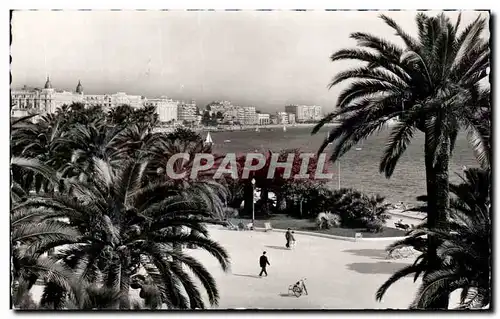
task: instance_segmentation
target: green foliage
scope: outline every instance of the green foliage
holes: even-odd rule
[[[353,189],[341,189],[333,192],[330,210],[331,212],[340,216],[341,226],[351,228],[366,228],[369,230],[377,232],[381,231],[386,221],[389,217],[387,211],[390,204],[384,203],[384,198],[378,195],[374,196],[369,196]]]
[[[134,309],[142,306],[128,296],[131,277],[141,269],[145,271],[149,289],[160,292],[158,304],[166,304],[169,309],[206,308],[200,289],[204,289],[211,305],[218,304],[219,294],[214,278],[197,260],[182,252],[182,245],[191,245],[207,251],[217,260],[224,271],[229,268],[229,258],[225,250],[217,243],[209,238],[204,224],[221,222],[228,213],[225,205],[227,192],[224,186],[210,179],[172,181],[161,172],[171,155],[180,152],[211,152],[211,148],[204,146],[200,136],[191,131],[181,130],[168,134],[152,133],[152,109],[134,110],[125,106],[105,116],[103,112],[94,114],[77,105],[62,108],[58,113],[45,116],[37,123],[29,123],[27,119],[13,123],[13,156],[11,166],[13,174],[13,205],[11,214],[14,286],[14,306],[19,307],[33,307],[26,296],[37,280],[42,280],[46,285],[39,309]],[[201,282],[201,288],[194,283],[193,276]],[[55,253],[48,257],[42,255],[55,249]],[[183,228],[191,229],[187,234],[178,231]],[[145,307],[154,308],[152,304],[146,301]]]
[[[202,136],[194,131],[187,128],[181,127],[177,127],[173,132],[169,132],[166,136],[170,141],[174,142],[178,140],[184,143],[193,142],[203,142],[203,140]]]
[[[410,246],[423,252],[413,265],[397,272],[385,283],[378,290],[376,296],[378,300],[382,298],[388,288],[399,279],[411,274],[415,275],[415,280],[423,274],[422,283],[412,304],[411,308],[428,308],[432,302],[444,294],[448,295],[457,289],[462,289],[460,297],[460,308],[464,309],[484,307],[491,303],[491,247],[492,241],[490,172],[473,168],[465,171],[465,176],[462,183],[457,185],[451,185],[450,190],[454,195],[452,199],[448,222],[435,228],[428,228],[425,224],[420,226],[417,230],[412,231],[407,239],[395,243],[388,247],[389,250],[405,246]],[[440,261],[440,266],[436,269],[429,270],[426,266],[428,255],[426,247],[428,239],[432,234],[439,242],[437,253]]]
[[[381,14],[381,19],[394,31],[404,45],[396,44],[374,35],[361,32],[352,33],[350,37],[357,41],[358,47],[354,49],[342,49],[332,54],[331,61],[356,60],[364,64],[336,74],[329,87],[349,81],[345,89],[339,94],[336,110],[325,117],[314,129],[315,134],[326,122],[339,121],[339,125],[333,128],[318,152],[323,151],[330,143],[334,144],[331,159],[337,160],[355,145],[381,129],[385,129],[389,120],[397,119],[398,123],[392,127],[379,167],[381,173],[390,178],[417,130],[425,134],[424,156],[426,172],[428,219],[429,227],[434,228],[445,222],[449,204],[449,189],[448,168],[459,130],[467,131],[471,145],[482,167],[489,168],[491,160],[491,125],[482,123],[491,121],[490,88],[488,84],[484,85],[490,66],[490,51],[488,39],[483,36],[487,20],[482,15],[459,32],[460,18],[454,23],[443,12],[435,17],[419,12],[415,18],[418,32],[416,37],[407,33],[391,18]],[[428,240],[428,271],[440,269],[436,240]],[[430,308],[447,308],[447,301],[444,294],[426,306]]]
[[[329,211],[333,204],[332,200],[333,192],[322,182],[311,180],[292,180],[287,182],[281,187],[280,194],[282,197],[287,199],[287,213],[292,216],[302,218],[314,218],[321,212]],[[302,204],[302,212],[299,210]]]
[[[202,116],[201,124],[203,125],[210,126],[216,126],[217,124],[217,117],[216,113],[212,113],[212,115],[211,115],[209,110],[205,110]]]

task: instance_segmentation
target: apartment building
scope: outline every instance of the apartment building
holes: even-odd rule
[[[322,107],[315,105],[310,106],[306,105],[286,105],[285,108],[285,112],[295,114],[295,119],[297,122],[316,121],[321,120],[322,116]]]
[[[193,101],[190,103],[180,102],[178,105],[178,120],[182,122],[186,121],[186,122],[190,123],[197,122],[198,118],[197,116],[198,114],[198,109],[195,102]]]
[[[241,107],[238,109],[237,116],[237,120],[241,123],[239,124],[248,125],[253,125],[258,123],[257,121],[257,117],[256,108],[251,106],[247,106],[245,107]]]

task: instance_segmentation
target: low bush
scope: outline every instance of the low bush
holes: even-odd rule
[[[320,212],[328,211],[332,204],[331,200],[333,192],[322,182],[306,180],[295,180],[282,186],[281,190],[281,196],[286,199],[286,208],[285,212],[292,217],[301,218],[316,218]]]
[[[341,189],[334,192],[332,197],[333,201],[330,211],[340,217],[341,226],[351,228],[365,228],[368,230],[377,232],[381,231],[386,221],[389,217],[387,211],[390,204],[384,204],[384,200],[385,198],[379,195],[373,196],[367,195],[353,189]]]

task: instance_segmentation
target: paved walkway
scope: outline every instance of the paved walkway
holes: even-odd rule
[[[297,245],[292,251],[284,248],[284,234],[276,232],[262,232],[218,230],[214,229],[210,232],[213,238],[223,244],[230,254],[232,261],[231,273],[224,273],[218,269],[215,261],[204,252],[195,250],[191,253],[201,260],[211,270],[217,281],[221,295],[219,309],[239,308],[288,309],[298,308],[303,309],[365,309],[388,308],[408,308],[417,287],[409,277],[393,285],[381,303],[375,301],[375,293],[379,286],[397,270],[409,264],[413,260],[387,260],[384,247],[393,241],[361,242],[352,242],[300,235],[296,235]],[[287,295],[288,286],[305,276],[309,295],[298,298]],[[269,277],[258,278],[259,271],[258,258],[265,249],[271,265],[268,269]]]
[[[188,250],[191,254],[207,267],[215,278],[220,292],[220,301],[218,309],[239,308],[283,309],[406,309],[411,302],[420,282],[414,283],[411,277],[405,278],[396,283],[390,288],[381,302],[375,301],[375,292],[394,272],[411,263],[414,260],[394,260],[386,259],[387,254],[384,249],[392,240],[382,241],[351,242],[296,234],[297,246],[291,251],[284,247],[284,234],[276,232],[231,231],[210,226],[211,237],[223,245],[228,251],[232,261],[231,273],[222,272],[215,259],[202,250]],[[299,298],[287,295],[288,286],[303,277],[307,277],[306,284],[309,294]],[[268,268],[269,277],[260,278],[258,260],[265,249],[271,264]],[[41,287],[34,287],[33,292],[35,301],[41,296]]]

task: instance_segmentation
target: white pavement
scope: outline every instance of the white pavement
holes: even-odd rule
[[[207,267],[216,278],[220,293],[219,309],[236,308],[285,309],[370,309],[400,308],[407,309],[418,287],[411,278],[406,278],[396,283],[390,288],[381,302],[375,301],[375,292],[395,271],[411,263],[413,260],[388,260],[384,248],[393,241],[353,242],[301,235],[296,235],[297,245],[292,251],[284,247],[285,241],[283,233],[273,232],[233,231],[213,228],[210,236],[223,245],[228,251],[231,257],[232,265],[230,274],[222,272],[216,261],[205,252],[195,250],[191,253]],[[286,295],[289,286],[303,277],[307,277],[306,284],[309,294],[298,298]],[[265,250],[271,264],[268,268],[269,277],[258,278],[259,269],[258,259]]]
[[[211,273],[215,277],[220,294],[219,309],[253,308],[272,309],[408,309],[421,281],[414,283],[412,277],[406,277],[389,288],[381,303],[375,300],[375,292],[394,272],[413,262],[414,258],[403,260],[386,259],[385,247],[394,241],[364,241],[354,242],[296,234],[297,246],[291,251],[284,247],[285,241],[283,233],[276,232],[244,231],[232,231],[210,226],[210,237],[223,245],[230,255],[232,264],[230,272],[224,273],[220,268],[216,260],[206,252],[199,250],[189,250]],[[309,295],[304,295],[298,298],[287,295],[288,287],[303,277],[307,277],[306,284]],[[259,257],[265,250],[271,264],[268,268],[268,277],[259,278]],[[39,300],[41,293],[41,287],[35,286],[32,291],[35,300]],[[450,299],[457,300],[455,292]],[[455,307],[456,302],[450,304]]]

